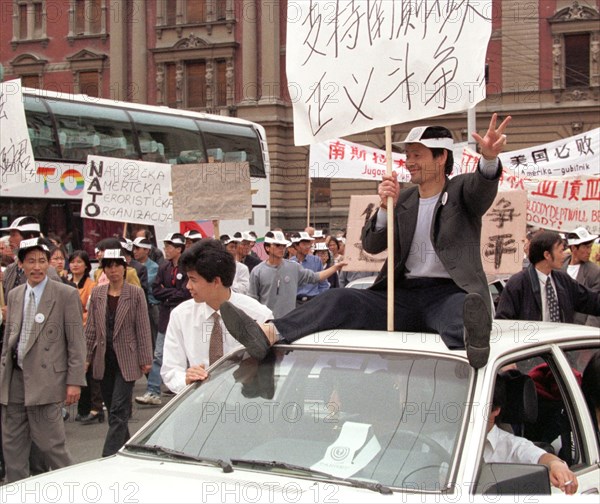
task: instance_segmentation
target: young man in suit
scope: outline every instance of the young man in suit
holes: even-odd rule
[[[599,237],[589,233],[587,229],[583,227],[579,227],[567,235],[567,241],[571,251],[570,257],[566,258],[563,264],[562,269],[568,273],[570,277],[591,290],[600,291],[600,267],[590,261],[593,243]],[[574,319],[574,323],[596,327],[600,327],[600,318],[594,316],[581,313],[576,313]]]
[[[470,364],[475,368],[485,366],[489,355],[492,305],[480,255],[482,217],[495,199],[502,169],[498,156],[506,144],[505,130],[509,122],[509,116],[497,127],[497,115],[493,114],[485,137],[472,133],[479,145],[482,157],[475,172],[449,178],[453,165],[453,143],[451,131],[437,126],[413,128],[401,144],[406,148],[406,166],[415,185],[401,191],[396,175],[384,176],[378,191],[382,206],[366,224],[362,233],[363,248],[370,253],[379,253],[387,249],[387,214],[385,210],[389,197],[394,203],[395,277],[394,308],[394,326],[396,330],[415,332],[437,332],[450,349],[466,349]],[[387,315],[387,262],[370,290],[332,289],[320,295],[317,303],[309,302],[263,328],[251,323],[244,314],[225,303],[221,310],[227,329],[258,358],[266,355],[270,344],[281,339],[293,341],[311,333],[336,328],[385,330]]]
[[[63,403],[69,405],[79,401],[80,387],[86,384],[84,367],[85,349],[82,308],[77,290],[60,282],[48,281],[50,251],[39,237],[28,240],[21,240],[18,252],[19,267],[23,270],[27,282],[11,290],[8,297],[5,340],[2,348],[0,372],[0,402],[2,409],[3,448],[6,464],[6,475],[8,483],[30,476],[29,454],[33,442],[38,446],[52,470],[72,464],[70,455],[65,445],[65,433],[61,408]]]
[[[567,273],[561,270],[564,258],[564,241],[556,231],[540,231],[532,237],[529,249],[529,258],[531,265],[526,269],[512,276],[507,282],[500,296],[496,315],[497,319],[509,319],[574,323],[575,312],[600,316],[600,291],[592,291],[571,278]]]

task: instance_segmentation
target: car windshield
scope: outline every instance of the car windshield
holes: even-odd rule
[[[195,457],[220,460],[258,470],[281,472],[281,463],[308,469],[307,473],[326,473],[337,478],[353,478],[413,490],[439,490],[447,488],[467,405],[470,371],[465,363],[453,359],[412,354],[375,351],[348,351],[300,348],[278,345],[260,364],[242,351],[232,355],[212,371],[209,379],[185,392],[185,396],[132,442],[138,445],[162,447]]]

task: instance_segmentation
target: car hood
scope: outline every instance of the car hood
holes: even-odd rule
[[[280,474],[245,470],[235,467],[233,473],[223,473],[220,468],[182,461],[161,460],[156,458],[118,454],[112,457],[86,462],[0,487],[0,503],[37,503],[42,502],[65,503],[91,502],[96,503],[163,503],[167,502],[188,503],[240,503],[244,502],[261,503],[285,502],[296,503],[337,502],[351,503],[356,502],[391,502],[398,498],[391,495],[383,495],[370,490],[299,478],[295,476],[288,478]]]

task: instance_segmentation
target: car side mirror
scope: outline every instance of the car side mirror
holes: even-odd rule
[[[490,463],[488,464],[483,464],[476,487],[475,493],[486,495],[551,495],[551,490],[548,469],[545,465],[529,464]]]

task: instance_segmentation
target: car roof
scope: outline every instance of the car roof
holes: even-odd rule
[[[438,334],[431,333],[399,332],[360,330],[334,329],[313,334],[302,338],[294,342],[293,346],[309,346],[330,347],[357,350],[372,350],[376,349],[393,351],[414,352],[430,354],[437,354],[466,359],[466,352],[462,350],[449,350]],[[491,337],[490,361],[506,353],[516,349],[555,343],[563,343],[585,339],[594,342],[598,342],[598,335],[597,328],[587,326],[571,324],[530,321],[502,320],[494,320]]]

